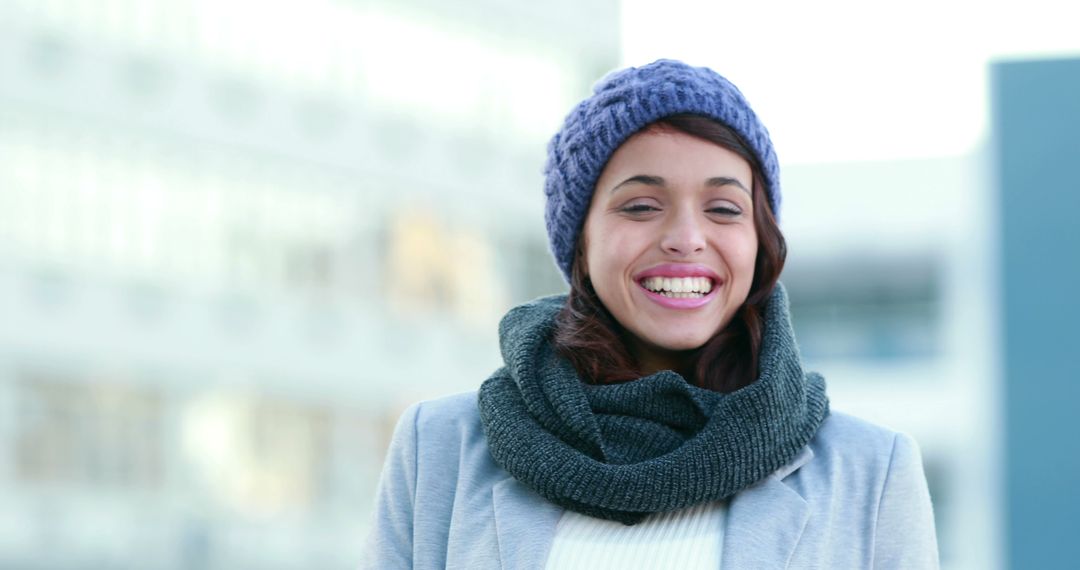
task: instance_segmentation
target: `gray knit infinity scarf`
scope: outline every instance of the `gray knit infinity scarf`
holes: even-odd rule
[[[542,298],[511,310],[500,323],[500,344],[505,363],[479,389],[479,411],[491,455],[512,476],[558,506],[590,516],[633,524],[651,513],[674,510],[729,497],[789,463],[810,440],[829,411],[823,377],[803,371],[791,327],[786,292],[778,283],[765,310],[765,327],[760,356],[760,376],[755,382],[728,395],[692,386],[675,372],[663,371],[630,382],[608,385],[584,384],[570,363],[556,354],[551,343],[555,320],[565,301],[564,296]]]

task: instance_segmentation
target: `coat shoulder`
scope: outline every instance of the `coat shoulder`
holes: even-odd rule
[[[822,424],[809,446],[814,456],[786,481],[811,504],[814,523],[809,525],[805,542],[817,548],[806,548],[801,554],[811,561],[806,567],[938,568],[937,551],[932,508],[918,444],[908,434],[841,412],[833,412]]]
[[[867,451],[884,448],[887,453],[891,449],[894,441],[902,433],[887,427],[840,411],[832,411],[822,423],[812,443],[823,449],[841,448],[856,451]]]
[[[418,454],[441,465],[447,463],[459,463],[466,456],[473,461],[486,462],[488,458],[486,440],[480,418],[476,391],[470,391],[419,402],[413,406]]]
[[[833,411],[822,424],[809,445],[815,460],[809,465],[811,473],[830,478],[849,477],[865,482],[883,476],[900,460],[905,462],[918,458],[919,452],[917,443],[907,434],[846,413]]]
[[[478,407],[477,392],[474,390],[422,401],[416,404],[418,429],[444,429],[454,427],[478,426],[480,421]]]

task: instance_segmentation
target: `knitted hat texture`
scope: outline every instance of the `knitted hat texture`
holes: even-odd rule
[[[777,158],[768,133],[739,90],[724,77],[705,67],[693,67],[679,61],[662,59],[645,66],[617,71],[602,79],[595,87],[592,95],[577,105],[566,118],[563,127],[550,141],[544,174],[546,199],[545,220],[551,251],[564,277],[569,281],[574,252],[598,178],[612,154],[628,138],[648,125],[668,116],[685,113],[701,115],[717,120],[736,132],[756,156],[763,171],[763,182],[774,216],[778,216],[781,198]]]

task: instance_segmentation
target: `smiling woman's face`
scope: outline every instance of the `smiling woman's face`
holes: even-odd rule
[[[676,368],[681,361],[680,352],[698,348],[729,323],[748,296],[753,279],[758,242],[753,220],[752,171],[745,159],[720,146],[669,128],[651,127],[631,137],[613,153],[598,181],[587,216],[583,233],[587,273],[601,302],[630,334],[631,350],[646,373]]]

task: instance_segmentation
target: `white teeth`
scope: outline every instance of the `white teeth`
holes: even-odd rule
[[[710,292],[713,286],[712,279],[705,277],[690,277],[676,278],[658,277],[649,277],[642,280],[641,285],[651,291],[663,294],[669,297],[678,298],[699,297]]]
[[[666,297],[673,298],[683,299],[688,298],[699,298],[704,296],[704,294],[695,292],[671,292],[663,291],[658,294]]]

